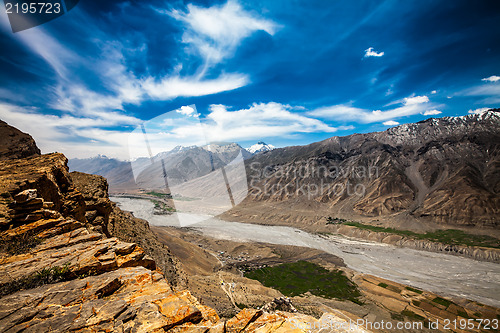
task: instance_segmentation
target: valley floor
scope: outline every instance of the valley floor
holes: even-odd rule
[[[319,317],[324,312],[335,309],[353,320],[361,318],[372,322],[406,320],[428,321],[449,318],[479,319],[478,314],[498,320],[500,299],[495,298],[500,294],[500,269],[498,264],[478,261],[442,254],[411,250],[383,244],[326,235],[312,235],[297,229],[226,222],[214,218],[207,222],[194,224],[187,228],[180,228],[173,215],[152,215],[153,206],[151,202],[139,199],[113,197],[123,209],[133,211],[136,216],[147,219],[152,224],[152,229],[180,260],[189,276],[189,289],[205,304],[215,308],[223,316],[235,315],[242,307],[260,307],[283,295],[277,290],[264,286],[260,283],[242,276],[244,271],[303,260],[316,263],[328,269],[341,269],[356,284],[362,295],[362,304],[315,296],[309,293],[299,296],[292,297],[293,304],[302,312]]]
[[[204,235],[195,229],[170,227],[152,227],[152,231],[159,236],[159,240],[169,245],[172,253],[179,258],[188,274],[188,286],[194,295],[205,304],[216,309],[220,315],[230,317],[245,307],[259,308],[284,295],[278,290],[264,286],[257,281],[244,277],[242,273],[265,267],[271,267],[285,263],[304,261],[315,263],[329,270],[341,269],[355,284],[361,293],[360,302],[334,299],[316,296],[308,292],[303,295],[291,297],[292,302],[299,312],[320,318],[324,312],[333,312],[346,319],[354,321],[362,320],[374,323],[387,322],[408,322],[423,323],[442,321],[452,318],[475,318],[474,314],[494,319],[500,314],[500,309],[458,297],[442,298],[436,294],[368,274],[362,274],[346,267],[343,261],[338,257],[320,250],[297,246],[218,239]],[[421,328],[415,329],[405,329],[406,332],[416,332],[427,331]]]

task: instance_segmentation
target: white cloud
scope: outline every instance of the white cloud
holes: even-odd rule
[[[491,109],[492,108],[486,107],[482,107],[484,108],[480,108],[472,110],[472,109],[467,112],[470,114],[480,114],[487,111]]]
[[[35,54],[47,62],[50,66],[59,76],[64,77],[68,76],[67,65],[70,62],[79,62],[82,58],[76,53],[60,44],[57,40],[47,33],[45,31],[41,26],[33,29],[29,29],[15,34],[9,33],[14,38]],[[40,69],[35,69],[32,71],[36,72]]]
[[[401,104],[401,106],[383,111],[381,110],[377,110],[371,111],[367,109],[358,108],[347,105],[337,105],[324,107],[308,112],[308,115],[314,116],[325,119],[329,119],[341,121],[350,121],[362,123],[370,123],[384,121],[422,113],[432,107],[436,107],[437,106],[430,102],[428,96],[411,96],[402,100],[391,103],[388,105]]]
[[[148,138],[152,146],[165,147],[168,142],[171,148],[182,143],[199,144],[200,139],[211,141],[233,141],[254,140],[264,137],[284,137],[298,134],[319,132],[332,133],[340,129],[352,129],[352,126],[333,127],[317,119],[310,117],[295,107],[274,102],[251,105],[248,109],[232,110],[224,105],[211,105],[207,115],[199,125],[198,118],[192,116],[197,113],[193,107],[185,106],[173,112],[181,118],[168,114],[164,117],[158,117],[159,123],[148,124]],[[100,154],[123,159],[129,159],[130,133],[107,129],[113,126],[137,126],[141,121],[134,118],[124,118],[116,114],[104,113],[97,116],[86,116],[66,115],[58,116],[38,113],[35,109],[0,103],[0,118],[23,131],[31,134],[44,153],[58,151],[65,153],[70,158],[78,157],[82,158],[95,156]],[[141,143],[142,136],[134,140]]]
[[[362,114],[370,111],[363,109],[341,104],[342,105],[337,105],[319,108],[309,112],[308,114],[312,116],[328,119],[336,120],[338,115],[340,121],[343,117],[352,118],[356,118],[357,115]]]
[[[206,117],[207,121],[203,124],[208,139],[212,141],[232,141],[247,140],[262,137],[274,137],[285,136],[300,133],[325,132],[330,133],[335,132],[338,128],[332,127],[317,119],[304,115],[304,113],[292,112],[294,108],[291,106],[273,102],[254,104],[250,108],[233,111],[229,111],[227,106],[221,105],[210,105],[210,112]]]
[[[138,56],[148,48],[144,45],[133,48],[128,48],[118,41],[109,42],[105,37],[95,40],[95,45],[100,51],[100,58],[83,58],[73,51],[60,43],[41,27],[14,35],[23,45],[48,63],[57,72],[55,91],[57,98],[47,103],[59,110],[74,112],[99,112],[123,110],[125,104],[139,104],[149,98],[160,100],[169,100],[179,97],[187,97],[209,95],[240,88],[250,82],[248,75],[236,73],[219,75],[209,79],[204,78],[204,69],[195,70],[197,75],[187,76],[180,76],[178,72],[162,77],[147,76],[139,78],[127,68],[124,53],[138,52]],[[203,59],[212,58],[208,53],[217,52],[224,58],[231,55],[244,38],[259,30],[273,35],[278,26],[274,23],[246,11],[236,2],[230,1],[224,5],[205,8],[189,5],[187,14],[176,11],[170,14],[185,23],[186,29],[183,38],[188,39],[207,52],[199,51]],[[86,69],[101,79],[102,85],[108,87],[111,92],[103,93],[95,91],[82,82],[78,82],[73,74],[75,64]],[[1,26],[5,31],[8,27],[8,20],[3,16]],[[103,34],[94,26],[90,25],[87,29],[94,29],[96,33]],[[182,62],[175,67],[182,68]]]
[[[500,103],[500,84],[493,81],[489,81],[483,84],[474,86],[457,93],[457,95],[468,96],[483,96],[484,98],[477,101],[477,103],[488,104],[496,104]]]
[[[197,53],[203,57],[208,65],[216,64],[234,53],[235,50],[242,40],[257,31],[264,31],[273,36],[278,27],[277,24],[246,11],[236,2],[229,0],[226,4],[206,8],[188,4],[186,13],[175,10],[169,14],[185,24],[186,28],[182,39],[184,43],[190,44]]]
[[[388,126],[394,126],[399,125],[399,122],[391,120],[383,122],[383,125]]]
[[[428,97],[424,95],[425,96],[416,96],[412,97],[404,98],[404,104],[407,105],[412,105],[425,103],[429,102],[429,98]]]
[[[436,94],[437,92],[437,90],[433,90],[432,92],[431,90],[431,94]]]
[[[195,69],[196,75],[180,76],[181,63],[175,65],[172,73],[161,77],[147,76],[138,78],[127,66],[126,54],[134,54],[138,57],[147,50],[145,44],[130,48],[118,41],[112,41],[99,30],[90,24],[87,28],[102,37],[93,41],[100,54],[98,58],[83,58],[66,46],[61,44],[41,27],[14,35],[27,49],[44,60],[56,73],[54,86],[48,89],[46,105],[50,108],[63,111],[63,115],[53,115],[43,114],[33,108],[16,108],[2,103],[1,115],[12,124],[34,135],[42,148],[46,151],[62,150],[70,156],[87,156],[89,151],[95,148],[96,154],[105,151],[110,155],[120,155],[124,136],[117,131],[109,131],[103,128],[114,126],[126,126],[138,124],[140,120],[124,112],[128,104],[138,105],[147,100],[170,100],[181,97],[203,96],[233,90],[248,84],[250,80],[246,74],[234,73],[223,73],[218,76],[211,72],[211,79],[204,77],[204,70]],[[176,16],[186,24],[186,31],[183,37],[189,39],[199,47],[202,60],[207,61],[211,48],[221,54],[213,59],[229,57],[245,37],[258,30],[273,34],[278,26],[270,21],[259,18],[243,10],[240,5],[231,1],[224,5],[205,8],[189,5],[187,14],[176,12]],[[110,91],[102,92],[94,89],[78,79],[77,73],[82,70],[86,70],[100,80],[101,85],[107,87]],[[0,21],[0,29],[8,30],[8,20],[4,14]],[[17,97],[8,91],[1,90],[0,94],[5,97]]]
[[[231,56],[244,39],[258,30],[273,35],[280,25],[245,10],[236,2],[230,1],[223,5],[217,5],[206,8],[188,4],[186,13],[175,11],[167,13],[184,23],[183,42],[190,44],[204,63],[200,68],[193,68],[194,73],[180,76],[183,62],[176,64],[169,75],[137,77],[128,67],[125,54],[133,52],[138,59],[146,49],[145,45],[130,47],[117,41],[113,41],[89,21],[87,28],[98,36],[93,41],[99,54],[96,58],[80,56],[69,47],[61,44],[41,27],[14,35],[27,49],[44,60],[55,71],[54,86],[48,89],[46,105],[55,110],[64,111],[62,115],[45,114],[34,108],[0,104],[0,117],[17,127],[32,134],[44,151],[63,151],[70,157],[85,157],[104,152],[109,155],[124,158],[123,153],[124,133],[105,129],[111,127],[137,125],[140,120],[124,112],[128,104],[138,105],[147,100],[170,100],[180,97],[202,96],[237,89],[248,84],[250,80],[245,73],[210,73],[210,79],[205,74],[207,68]],[[331,131],[336,130],[317,120],[292,114],[290,109],[281,115],[286,117],[283,124],[277,123],[267,129],[275,129],[282,134],[320,130]],[[100,81],[98,85],[108,87],[106,92],[95,90],[84,82],[78,80],[78,73],[83,70]],[[7,31],[9,27],[6,15],[1,15],[0,28]],[[224,129],[229,125],[212,120],[212,126]],[[8,91],[0,91],[1,96],[17,97]],[[265,109],[254,105],[253,109]],[[244,132],[247,128],[240,128],[240,132]],[[176,131],[180,132],[184,129],[179,127]],[[243,117],[240,123],[247,121]],[[189,112],[185,107],[182,112]]]
[[[203,96],[236,89],[246,85],[250,81],[246,75],[238,74],[223,74],[215,79],[200,79],[196,77],[183,78],[178,76],[172,77],[167,77],[159,81],[149,78],[143,81],[141,85],[147,95],[154,99],[163,100],[173,99],[179,97]]]
[[[384,52],[376,52],[373,47],[371,47],[367,49],[366,48],[364,57],[382,57],[384,54]]]
[[[195,111],[193,107],[189,106],[181,106],[180,110],[175,111],[183,115],[188,116],[192,115]]]
[[[435,115],[441,114],[442,112],[438,110],[432,109],[434,110],[426,110],[423,114],[424,116]]]
[[[494,75],[491,76],[486,78],[481,79],[483,80],[482,81],[492,82],[496,82],[500,80],[500,76]]]

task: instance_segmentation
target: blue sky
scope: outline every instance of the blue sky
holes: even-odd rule
[[[169,145],[192,143],[201,132],[208,141],[235,141],[246,147],[260,140],[278,146],[306,144],[333,136],[384,130],[388,127],[433,117],[464,115],[500,105],[500,1],[285,1],[277,0],[204,2],[196,1],[102,1],[82,0],[71,12],[42,26],[12,34],[5,12],[0,13],[0,119],[32,134],[43,152],[60,151],[71,157],[87,157],[103,154],[124,159],[128,158],[131,132],[142,123],[156,128],[159,121],[166,125],[165,112],[187,116],[196,126],[177,121],[168,123]],[[165,133],[159,130],[152,134],[159,143]],[[198,113],[184,112],[187,105]]]

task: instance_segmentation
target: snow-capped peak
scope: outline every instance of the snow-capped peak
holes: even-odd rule
[[[262,152],[269,151],[275,149],[275,147],[262,141],[260,141],[256,144],[255,144],[248,148],[245,149],[252,154],[256,154]]]
[[[189,150],[197,147],[195,145],[189,146],[183,146],[179,145],[173,148],[173,149],[168,152],[172,154],[175,153],[177,153]]]
[[[191,149],[196,148],[196,146],[183,146],[179,145],[177,146],[176,146],[170,150],[164,151],[159,153],[155,155],[155,158],[164,158],[168,156],[186,151],[190,150]]]

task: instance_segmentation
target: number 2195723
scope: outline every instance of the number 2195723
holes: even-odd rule
[[[7,14],[21,14],[19,13],[28,14],[26,13],[34,14],[57,14],[61,13],[62,8],[61,7],[61,3],[55,2],[56,3],[44,2],[24,2],[20,4],[16,3],[14,4],[6,1],[5,5]]]
[[[457,319],[453,320],[445,319],[443,323],[443,328],[447,330],[449,329],[453,330],[460,329],[464,330],[465,329],[475,329],[492,330],[496,331],[499,327],[499,319],[461,319],[457,320]]]

